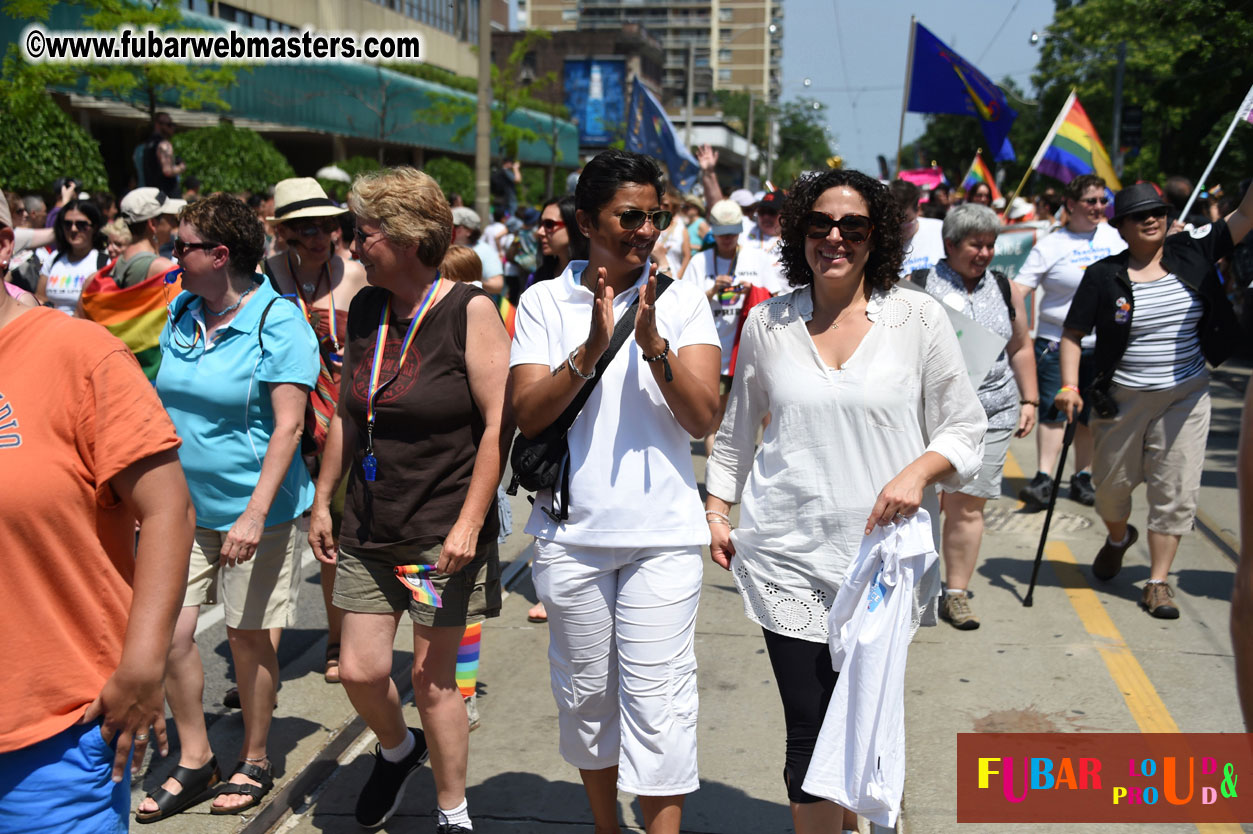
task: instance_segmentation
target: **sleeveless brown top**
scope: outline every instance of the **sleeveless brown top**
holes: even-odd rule
[[[361,558],[391,565],[408,564],[413,550],[439,545],[459,516],[469,485],[485,423],[471,395],[465,360],[468,302],[482,291],[468,284],[453,284],[420,325],[400,374],[375,399],[374,453],[378,461],[375,481],[366,482],[362,466],[366,442],[366,407],[379,322],[389,292],[372,286],[359,291],[352,303],[347,322],[350,362],[344,365],[346,408],[344,439],[351,450],[351,465],[340,542]],[[397,319],[393,312],[383,356],[379,386],[396,376],[400,350],[410,319]],[[494,501],[487,513],[479,539],[480,544],[496,540],[499,522]]]

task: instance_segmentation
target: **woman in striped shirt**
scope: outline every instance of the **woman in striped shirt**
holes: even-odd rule
[[[1253,229],[1253,189],[1234,212],[1210,225],[1166,237],[1167,205],[1153,183],[1140,183],[1122,190],[1116,197],[1113,223],[1129,248],[1088,267],[1067,314],[1060,352],[1062,386],[1054,402],[1071,419],[1088,396],[1099,419],[1093,422],[1095,507],[1110,533],[1092,564],[1095,577],[1111,581],[1121,568],[1123,556],[1139,535],[1129,523],[1132,490],[1142,482],[1147,485],[1150,573],[1140,603],[1153,616],[1170,620],[1179,616],[1167,578],[1182,534],[1192,528],[1200,487],[1210,416],[1207,362],[1217,367],[1245,339],[1213,265]],[[1077,383],[1081,338],[1096,329],[1095,381],[1081,396]]]

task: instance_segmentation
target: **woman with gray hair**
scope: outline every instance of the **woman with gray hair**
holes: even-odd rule
[[[968,202],[951,209],[943,221],[942,234],[946,255],[932,270],[914,272],[913,279],[944,305],[1008,340],[985,376],[976,390],[988,418],[982,467],[977,477],[958,490],[941,485],[943,522],[941,551],[944,564],[946,589],[940,611],[942,617],[961,630],[974,630],[981,624],[970,608],[968,584],[975,567],[983,533],[985,502],[1000,495],[1002,470],[1011,437],[1025,437],[1035,425],[1038,402],[1035,360],[1022,299],[1011,291],[1008,277],[989,268],[1001,224],[993,209]]]

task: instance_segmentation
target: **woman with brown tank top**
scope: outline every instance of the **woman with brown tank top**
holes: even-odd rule
[[[465,796],[468,731],[466,712],[455,678],[457,649],[466,625],[499,615],[501,600],[495,499],[513,432],[512,417],[505,411],[509,339],[491,298],[473,286],[445,281],[437,270],[451,241],[452,212],[433,178],[403,166],[361,176],[350,191],[349,205],[358,220],[354,248],[371,286],[357,295],[350,309],[341,395],[330,429],[311,519],[310,542],[320,561],[337,564],[333,603],[344,612],[340,677],[355,708],[379,738],[375,764],[356,806],[356,820],[365,827],[380,827],[398,807],[406,781],[430,756],[437,790],[437,831],[452,834],[471,830]],[[390,677],[394,634],[406,609],[414,623],[413,685],[423,730],[406,728],[398,693]],[[348,474],[348,493],[338,547],[331,530],[329,504],[343,474]],[[396,568],[419,578],[413,595]]]

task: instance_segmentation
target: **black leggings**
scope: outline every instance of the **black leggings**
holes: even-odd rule
[[[766,646],[783,704],[786,729],[786,750],[784,778],[789,800],[796,803],[814,803],[823,799],[804,792],[802,788],[814,750],[818,735],[837,681],[838,672],[832,668],[832,661],[828,644],[808,641],[778,634],[763,628]]]

